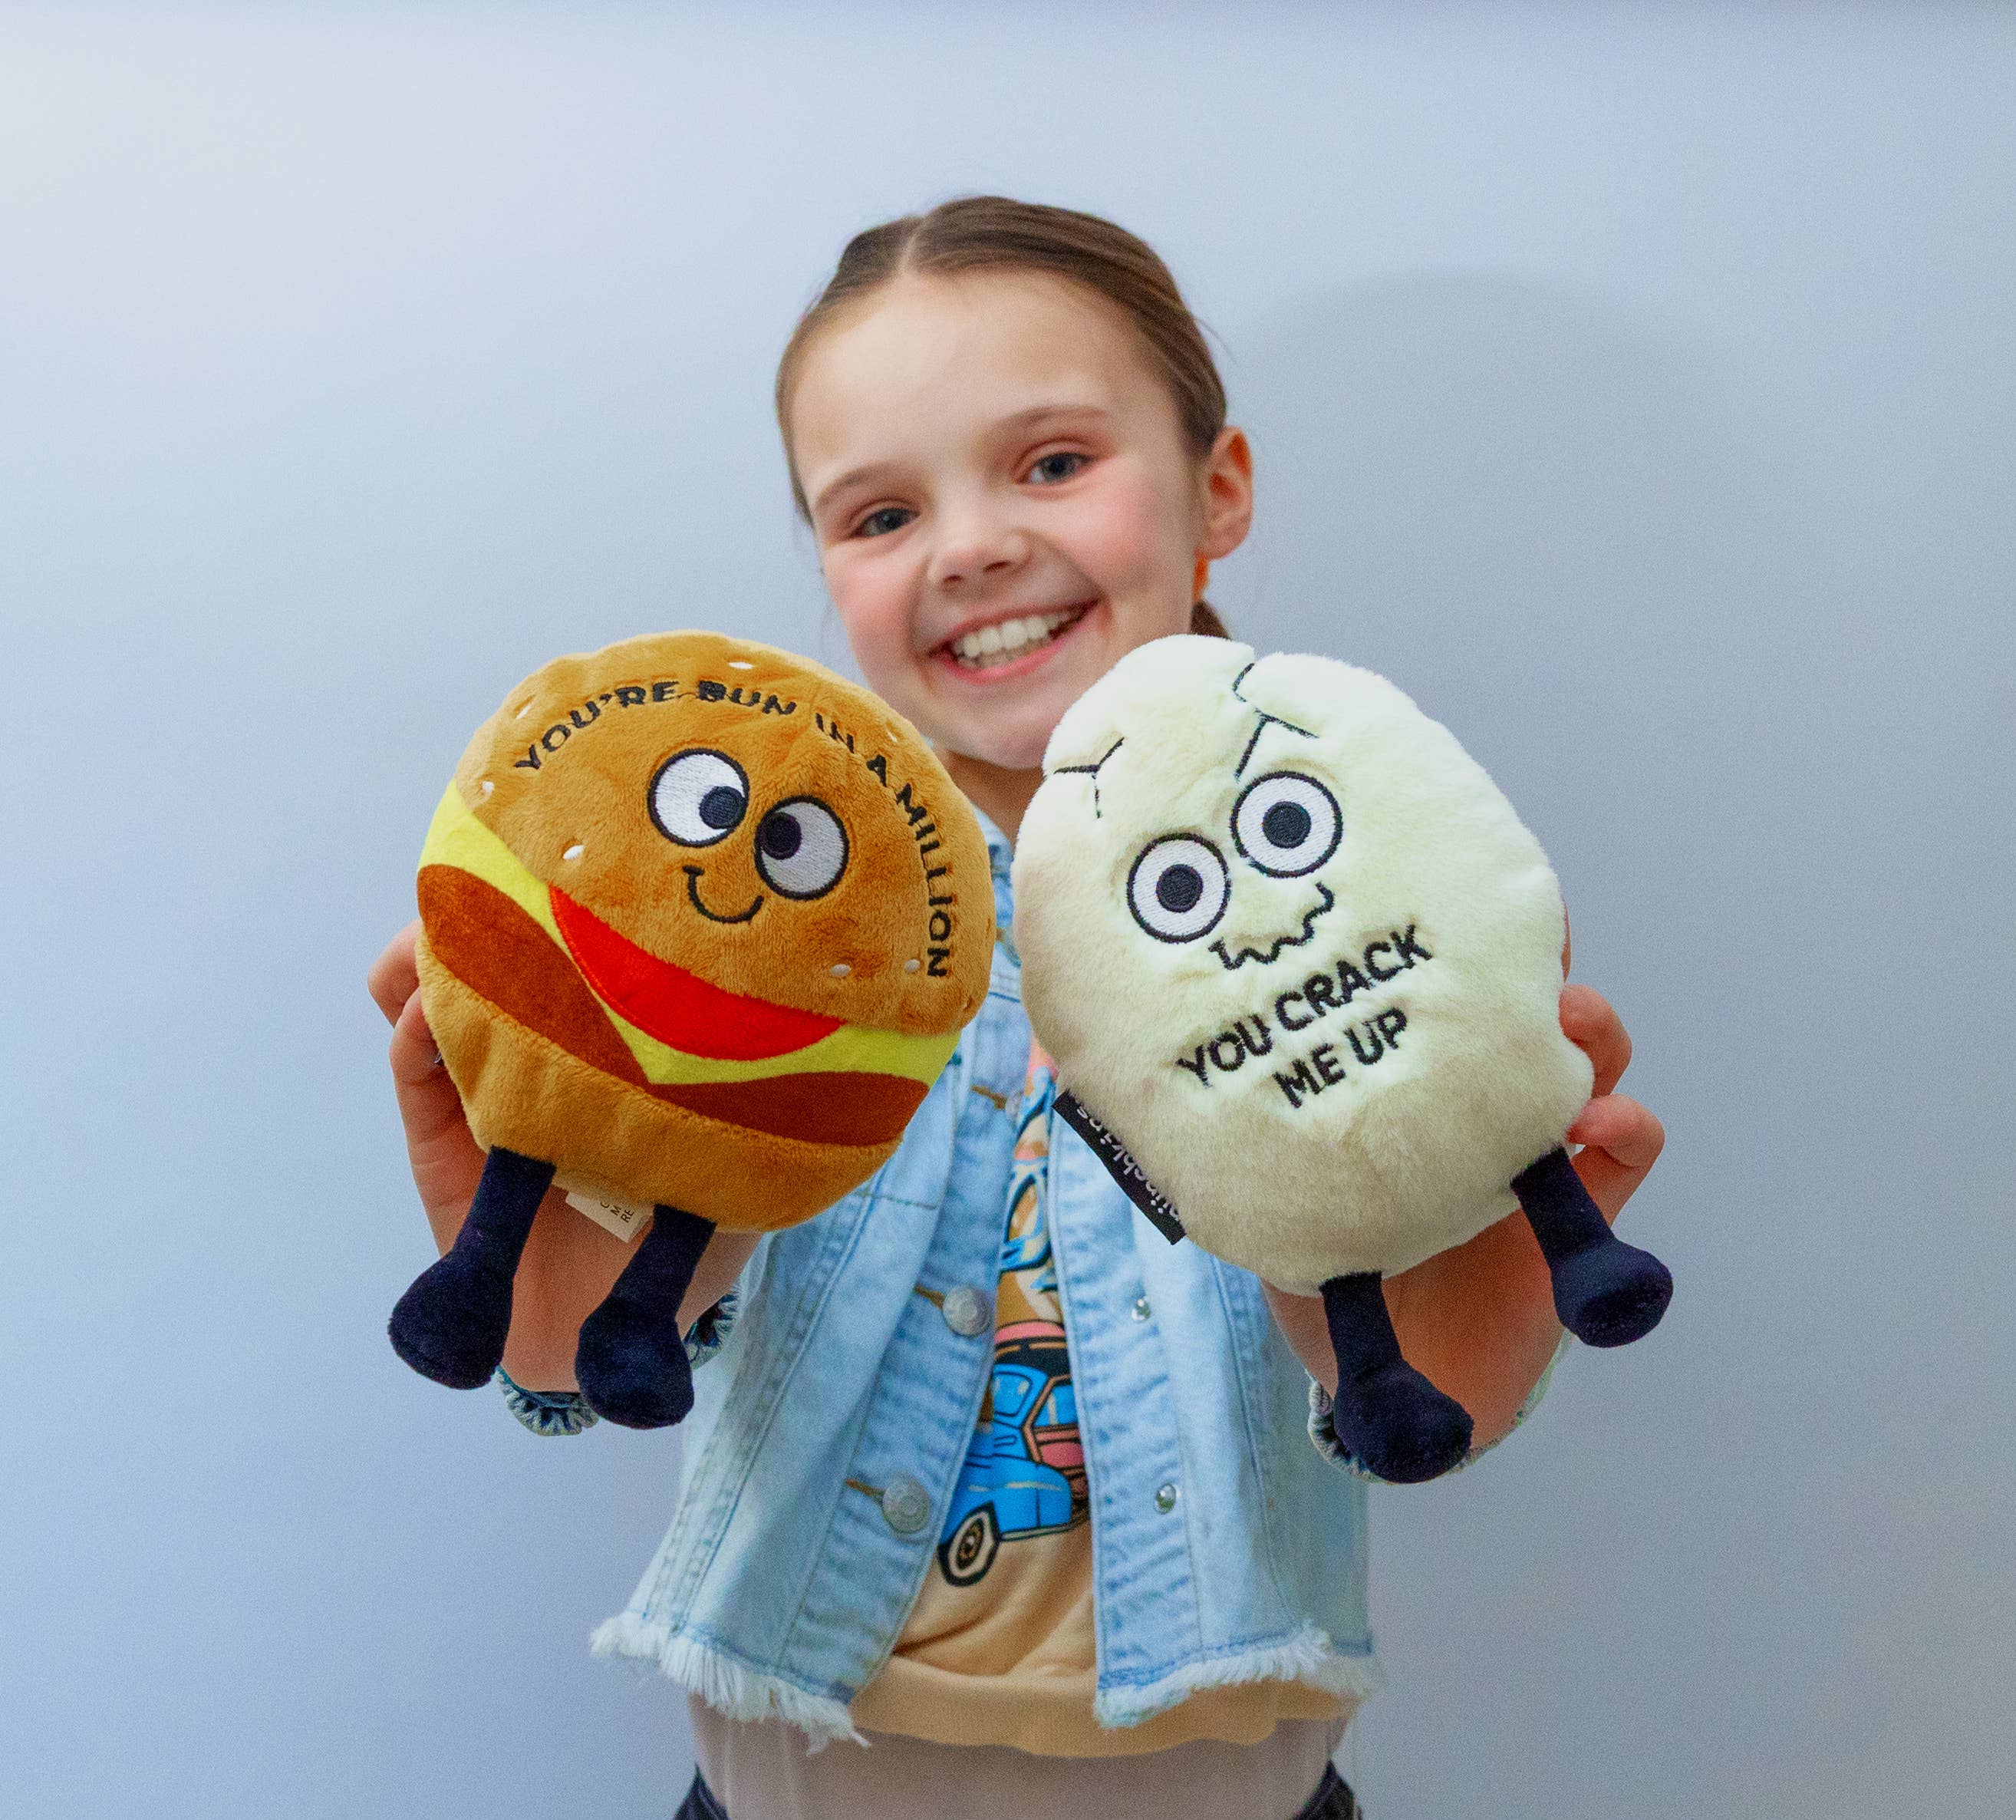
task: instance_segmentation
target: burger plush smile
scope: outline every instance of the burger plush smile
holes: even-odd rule
[[[710,909],[701,898],[698,883],[703,874],[703,868],[689,864],[683,868],[687,881],[687,892],[692,905],[703,916],[716,922],[731,924],[744,923],[751,920],[761,908],[764,899],[761,892],[746,909],[736,914],[724,914]]]
[[[974,672],[995,668],[1029,654],[1052,643],[1083,618],[1093,603],[1089,601],[985,624],[947,642],[944,647],[960,669]]]

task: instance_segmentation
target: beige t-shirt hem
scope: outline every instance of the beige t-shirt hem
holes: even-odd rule
[[[1094,1716],[1095,1672],[1030,1672],[1025,1667],[1010,1675],[988,1677],[958,1673],[909,1657],[892,1656],[850,1704],[850,1715],[860,1728],[956,1746],[998,1745],[1041,1756],[1091,1757],[1138,1755],[1203,1739],[1233,1745],[1257,1744],[1267,1738],[1282,1719],[1347,1721],[1351,1709],[1345,1697],[1306,1684],[1280,1681],[1245,1682],[1202,1689],[1139,1724],[1116,1728],[1101,1725]]]

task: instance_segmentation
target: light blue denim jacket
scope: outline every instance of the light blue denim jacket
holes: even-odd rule
[[[964,1287],[989,1307],[998,1274],[1010,1158],[1031,1040],[1011,943],[1008,843],[988,827],[1000,939],[987,999],[891,1159],[862,1188],[808,1223],[765,1238],[743,1277],[742,1305],[685,1426],[686,1484],[670,1530],[625,1611],[596,1630],[596,1653],[645,1660],[733,1717],[781,1717],[820,1739],[855,1735],[847,1706],[887,1659],[927,1570],[991,1373],[992,1321],[974,1321]],[[1258,1279],[1187,1243],[1172,1245],[1133,1208],[1082,1141],[1058,1121],[1052,1135],[1047,1202],[1092,1504],[1099,1721],[1134,1724],[1209,1685],[1290,1677],[1344,1694],[1368,1694],[1378,1681],[1366,1609],[1366,1487],[1330,1436],[1326,1404],[1275,1328]]]

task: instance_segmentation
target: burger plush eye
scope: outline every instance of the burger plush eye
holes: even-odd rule
[[[786,800],[770,809],[758,826],[755,839],[755,863],[764,880],[783,896],[801,899],[819,896],[833,887],[845,867],[849,852],[844,828],[833,811],[818,799],[807,797]]]
[[[747,777],[738,764],[718,751],[694,748],[674,755],[661,766],[650,785],[650,810],[656,825],[669,839],[684,845],[698,847],[715,844],[740,825],[747,810],[749,791]]]
[[[1322,784],[1300,773],[1280,773],[1258,778],[1242,793],[1233,811],[1233,834],[1240,852],[1259,870],[1279,876],[1294,876],[1312,870],[1327,860],[1336,848],[1341,834],[1341,812],[1334,798]]]
[[[1152,843],[1138,856],[1129,876],[1129,906],[1137,923],[1150,935],[1165,942],[1183,942],[1195,939],[1215,926],[1224,913],[1230,885],[1226,864],[1215,846],[1193,836],[1169,836]]]

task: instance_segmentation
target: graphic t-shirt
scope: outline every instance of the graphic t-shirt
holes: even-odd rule
[[[1033,1046],[1018,1112],[996,1295],[993,1369],[930,1576],[898,1647],[999,1624],[1048,1591],[1074,1585],[1089,1575],[1089,1508],[1066,1336],[1042,1197],[1056,1076],[1047,1056]]]
[[[1033,1043],[1017,1118],[998,1277],[993,1368],[931,1568],[889,1661],[851,1705],[858,1726],[949,1743],[1009,1745],[1043,1755],[1095,1756],[1154,1750],[1202,1737],[1249,1743],[1265,1737],[1280,1718],[1330,1718],[1341,1710],[1337,1697],[1301,1684],[1274,1681],[1206,1689],[1140,1726],[1107,1729],[1093,1719],[1096,1671],[1089,1507],[1062,1304],[1049,1241],[1045,1198],[1057,1077],[1052,1060]]]

